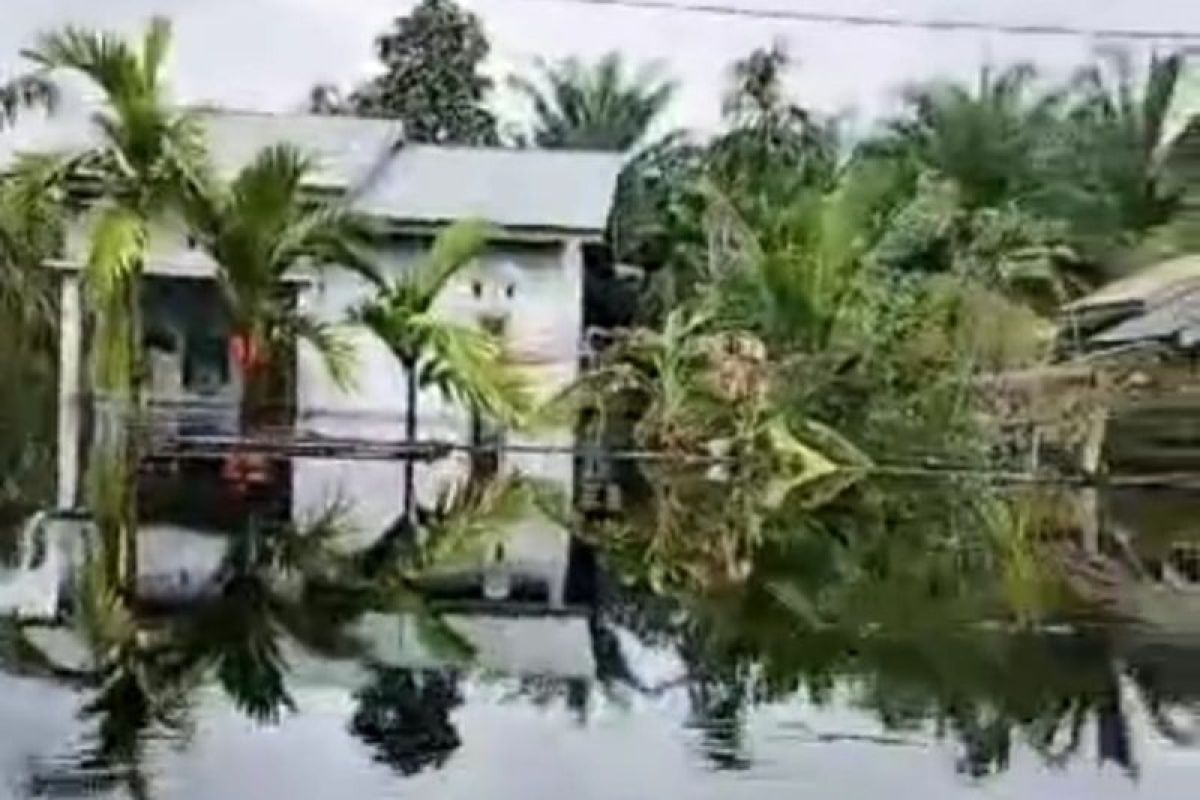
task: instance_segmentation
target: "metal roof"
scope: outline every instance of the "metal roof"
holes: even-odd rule
[[[1143,341],[1174,341],[1184,346],[1194,345],[1200,335],[1200,286],[1195,286],[1144,313],[1133,317],[1091,337],[1090,343],[1106,345],[1117,345]]]
[[[1181,293],[1200,286],[1200,255],[1190,255],[1165,261],[1159,264],[1145,268],[1130,276],[1110,283],[1093,293],[1065,306],[1063,311],[1078,312],[1114,305],[1135,305],[1143,308],[1154,307]]]
[[[318,161],[317,186],[360,192],[355,204],[363,211],[401,224],[432,225],[475,216],[510,230],[558,231],[597,236],[605,227],[623,158],[617,153],[555,150],[455,147],[402,144],[400,124],[391,120],[299,114],[271,114],[206,110],[201,112],[209,131],[211,155],[219,171],[228,175],[246,164],[262,147],[287,142],[313,154]],[[85,115],[76,114],[29,127],[19,125],[0,136],[0,164],[11,161],[17,153],[69,151],[86,147],[95,142],[95,131]]]

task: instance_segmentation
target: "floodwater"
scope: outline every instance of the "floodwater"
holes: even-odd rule
[[[592,799],[837,797],[1038,798],[1195,798],[1200,778],[1200,622],[1192,592],[1198,578],[1193,526],[1200,497],[1184,490],[1113,491],[1090,497],[1006,488],[982,511],[978,485],[852,487],[819,508],[713,474],[676,481],[660,472],[597,494],[571,480],[531,487],[507,475],[423,498],[415,523],[380,525],[343,496],[322,514],[301,513],[291,490],[231,488],[230,469],[142,474],[133,561],[123,561],[102,500],[68,513],[26,514],[8,526],[0,593],[7,619],[0,634],[0,797],[260,798],[552,798]],[[587,514],[564,512],[562,486],[592,502]],[[1001,528],[1029,548],[995,545]],[[1089,519],[1101,527],[1101,542],[1087,544]],[[1062,549],[1073,570],[1047,566]],[[1050,529],[1080,533],[1048,542]]]

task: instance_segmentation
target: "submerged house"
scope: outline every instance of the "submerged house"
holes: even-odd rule
[[[615,190],[621,156],[609,153],[432,146],[405,143],[394,121],[345,117],[205,111],[202,115],[215,168],[232,176],[264,147],[286,142],[315,157],[318,168],[312,187],[315,196],[345,197],[384,232],[376,259],[385,276],[399,274],[423,254],[439,229],[455,221],[474,217],[492,224],[494,233],[484,254],[443,291],[437,311],[467,325],[489,325],[504,336],[508,349],[543,397],[557,392],[578,375],[583,331],[584,248],[601,240]],[[148,394],[155,424],[217,432],[233,430],[241,392],[212,261],[190,240],[182,221],[164,220],[152,234],[142,297],[150,376]],[[294,367],[295,428],[305,436],[380,442],[404,440],[406,375],[385,344],[363,331],[353,333],[357,363],[355,387],[343,392],[316,356],[300,344]],[[87,212],[71,226],[63,257],[50,265],[60,274],[60,369],[58,447],[59,509],[82,504],[87,445],[95,434],[94,397],[87,382],[90,343],[81,278],[91,231]],[[302,519],[341,503],[364,541],[374,540],[396,522],[405,505],[402,462],[337,457],[293,459],[284,473],[291,517]],[[519,524],[497,558],[513,580],[542,585],[548,605],[562,606],[571,553],[569,532],[545,519]],[[296,302],[327,322],[343,322],[349,310],[367,296],[367,282],[345,270],[328,269],[290,276]],[[0,137],[0,165],[25,152],[73,152],[95,141],[89,119],[59,118],[30,137],[19,126]],[[424,390],[418,400],[418,439],[469,444],[481,429],[466,411]],[[526,450],[504,457],[503,468],[555,481],[569,494],[572,488],[573,454]],[[416,502],[433,503],[446,484],[464,475],[468,457],[460,454],[417,469]],[[505,436],[511,444],[570,446],[574,431],[566,428]]]
[[[557,391],[577,376],[583,327],[584,247],[601,239],[612,202],[621,158],[608,153],[431,146],[405,143],[394,121],[345,117],[203,111],[213,163],[222,174],[232,175],[265,147],[285,141],[314,156],[319,167],[312,191],[326,198],[352,193],[352,205],[387,231],[378,253],[384,274],[396,274],[422,255],[441,226],[464,218],[481,218],[494,226],[495,235],[484,255],[445,290],[438,311],[466,324],[488,324],[503,334],[513,355],[544,395]],[[217,430],[233,424],[241,388],[230,355],[227,327],[209,258],[193,246],[182,224],[167,222],[152,235],[144,301],[151,402],[162,408],[177,404],[208,411],[187,421]],[[355,388],[343,392],[302,344],[295,366],[296,424],[307,433],[379,441],[403,439],[405,372],[383,344],[363,332],[355,335],[358,365]],[[80,399],[89,397],[85,378],[88,356],[80,281],[90,229],[86,215],[71,229],[64,258],[52,265],[61,272],[60,505],[70,507],[80,500]],[[403,502],[399,463],[307,461],[294,464],[292,493],[297,513],[337,496],[362,509],[365,524],[372,528]],[[366,283],[345,271],[330,270],[295,276],[296,301],[326,321],[337,322],[366,295]],[[94,137],[88,120],[61,120],[22,142],[20,126],[0,139],[0,162],[24,151],[65,152],[85,148]],[[463,444],[479,433],[469,415],[432,392],[419,398],[419,438]],[[571,460],[531,455],[524,471],[547,475],[569,475]],[[571,431],[539,432],[534,443],[568,444]],[[418,497],[431,496],[439,469],[418,476]],[[530,443],[514,434],[510,441]]]

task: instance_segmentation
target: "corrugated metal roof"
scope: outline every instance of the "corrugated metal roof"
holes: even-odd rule
[[[605,227],[622,161],[612,153],[455,148],[409,145],[400,150],[383,176],[364,194],[359,203],[366,212],[435,223],[474,215],[500,225],[521,228],[558,228],[599,232]]]
[[[509,229],[559,230],[594,235],[604,230],[622,161],[620,154],[577,151],[398,145],[401,127],[394,121],[348,117],[204,111],[213,159],[220,171],[231,174],[249,161],[261,148],[286,141],[314,154],[320,164],[316,183],[334,188],[361,188],[357,204],[363,211],[403,223],[432,224],[476,216]],[[0,136],[0,164],[11,162],[16,153],[70,151],[95,143],[93,128],[82,115],[28,127],[20,126]]]
[[[1157,265],[1146,268],[1129,277],[1110,283],[1097,291],[1064,307],[1064,311],[1079,312],[1106,306],[1131,304],[1146,307],[1155,307],[1176,295],[1200,285],[1200,255],[1191,255],[1169,260]]]
[[[1092,343],[1104,345],[1117,345],[1143,341],[1164,341],[1195,340],[1195,334],[1200,328],[1200,287],[1194,287],[1147,311],[1097,334],[1089,339]]]

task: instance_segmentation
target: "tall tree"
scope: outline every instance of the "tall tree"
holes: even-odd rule
[[[538,62],[536,77],[530,78],[515,76],[510,79],[510,85],[530,101],[534,112],[534,141],[541,147],[626,151],[644,140],[650,128],[672,101],[679,87],[674,81],[661,77],[659,64],[647,64],[631,72],[617,52],[611,52],[592,65],[571,57],[558,63]]]
[[[184,187],[204,174],[207,162],[203,131],[197,116],[171,106],[163,77],[172,31],[166,19],[154,18],[136,47],[113,33],[98,33],[72,27],[41,36],[27,56],[45,69],[62,68],[81,74],[101,90],[105,106],[93,117],[99,143],[90,150],[67,157],[56,174],[87,183],[96,198],[90,210],[94,221],[85,266],[85,282],[96,335],[93,346],[94,381],[122,404],[121,412],[140,414],[144,368],[141,297],[142,279],[152,228],[180,207]],[[116,479],[120,501],[105,534],[114,538],[114,582],[131,592],[136,570],[138,440],[119,419],[106,446],[120,453]]]
[[[280,145],[265,149],[227,185],[213,183],[192,194],[186,208],[191,233],[217,263],[217,278],[232,321],[235,352],[243,377],[243,424],[252,424],[277,399],[270,392],[280,377],[279,366],[286,363],[296,340],[309,342],[323,359],[335,381],[349,382],[352,351],[335,328],[300,311],[286,281],[305,265],[332,265],[375,275],[367,255],[371,237],[367,223],[340,205],[316,202],[306,194],[306,180],[312,177],[315,162],[290,146]]]
[[[206,160],[203,130],[196,116],[171,106],[162,73],[172,43],[170,22],[158,17],[151,22],[138,48],[113,33],[99,33],[73,27],[41,36],[27,56],[44,68],[60,68],[78,72],[102,91],[105,108],[94,117],[100,144],[71,161],[99,190],[85,274],[98,326],[97,377],[103,388],[135,399],[139,396],[141,332],[140,285],[153,223],[179,205],[183,187],[203,171]]]
[[[710,173],[724,187],[751,190],[756,183],[770,177],[778,187],[780,174],[785,173],[794,179],[790,185],[829,183],[839,160],[837,130],[831,122],[820,119],[810,111],[787,97],[786,77],[794,62],[784,45],[777,43],[768,48],[760,48],[734,64],[723,110],[730,129],[714,141],[710,148]]]
[[[496,120],[484,101],[493,83],[480,69],[491,49],[478,17],[450,0],[422,0],[408,16],[396,18],[393,28],[376,39],[376,52],[386,71],[352,93],[345,102],[338,101],[336,93],[323,86],[314,91],[311,106],[314,112],[340,111],[368,116],[394,118],[403,122],[407,141],[438,144],[492,144],[497,141]]]

